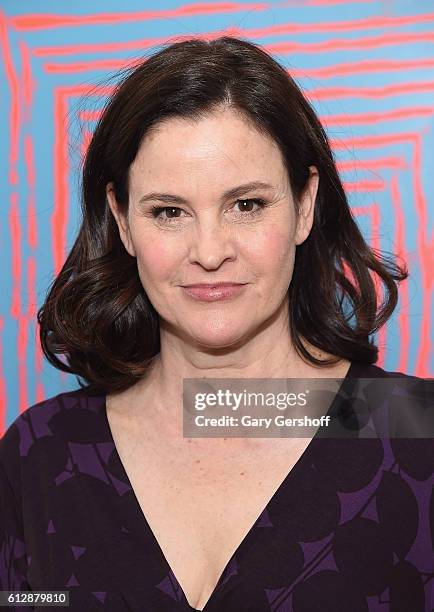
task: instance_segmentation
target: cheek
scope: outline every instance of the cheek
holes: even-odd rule
[[[290,229],[286,228],[283,230],[276,225],[266,228],[249,241],[248,249],[252,260],[254,260],[261,269],[273,276],[280,273],[285,273],[285,271],[292,268],[295,250],[295,244]]]
[[[146,237],[142,237],[136,244],[136,250],[137,264],[140,277],[142,281],[166,279],[174,274],[173,272],[176,267],[177,253],[179,257],[179,247],[175,248],[174,242],[160,239],[155,241]]]

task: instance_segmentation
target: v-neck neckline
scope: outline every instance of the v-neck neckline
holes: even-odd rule
[[[192,607],[188,601],[184,590],[169,563],[141,507],[128,475],[123,464],[117,449],[111,430],[107,415],[106,404],[107,395],[103,395],[102,412],[106,436],[113,446],[113,457],[122,479],[130,489],[133,499],[134,513],[139,525],[141,523],[151,536],[174,585],[174,591],[181,594],[183,603],[190,612],[207,612],[215,599],[218,591],[232,565],[235,558],[245,548],[258,524],[266,520],[267,512],[271,505],[275,505],[277,500],[289,483],[307,463],[311,457],[313,448],[320,437],[318,429],[301,455],[294,465],[285,476],[272,495],[257,518],[248,530],[234,551],[224,567],[214,588],[205,604],[201,610]],[[326,416],[336,415],[340,395],[347,388],[349,379],[359,378],[358,372],[362,372],[361,368],[366,368],[366,364],[352,361],[346,374],[343,378],[340,386],[327,411]],[[341,377],[330,377],[338,379]]]

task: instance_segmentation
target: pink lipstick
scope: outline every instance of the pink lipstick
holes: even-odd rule
[[[214,284],[203,284],[184,286],[182,287],[189,296],[197,300],[209,302],[223,300],[232,298],[240,294],[243,290],[245,286],[244,284],[229,283],[218,283]]]

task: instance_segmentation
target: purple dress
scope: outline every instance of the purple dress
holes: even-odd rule
[[[321,438],[317,434],[273,495],[228,562],[204,610],[210,612],[431,612],[434,608],[434,477],[434,440],[377,438],[351,439]],[[31,407],[16,418],[0,441],[0,590],[68,590],[72,611],[192,612],[191,608],[142,512],[114,444],[105,410],[105,396],[90,396],[84,389],[58,395]],[[393,377],[397,385],[408,376],[353,362],[342,385],[354,378]],[[327,413],[337,409],[338,395]],[[15,609],[42,609],[36,606]]]

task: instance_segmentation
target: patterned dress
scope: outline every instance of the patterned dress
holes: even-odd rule
[[[294,467],[288,473],[230,559],[203,610],[207,612],[430,612],[434,611],[434,440],[430,438],[326,438],[315,435]],[[70,611],[192,612],[191,607],[144,516],[117,451],[107,419],[104,395],[92,396],[82,389],[55,396],[27,409],[10,425],[0,442],[0,590],[42,591],[46,590],[69,591]],[[340,388],[355,378],[392,378],[397,388],[410,379],[421,380],[374,366],[353,362]],[[338,393],[327,414],[336,414],[342,396]],[[47,608],[16,606],[18,610]]]

